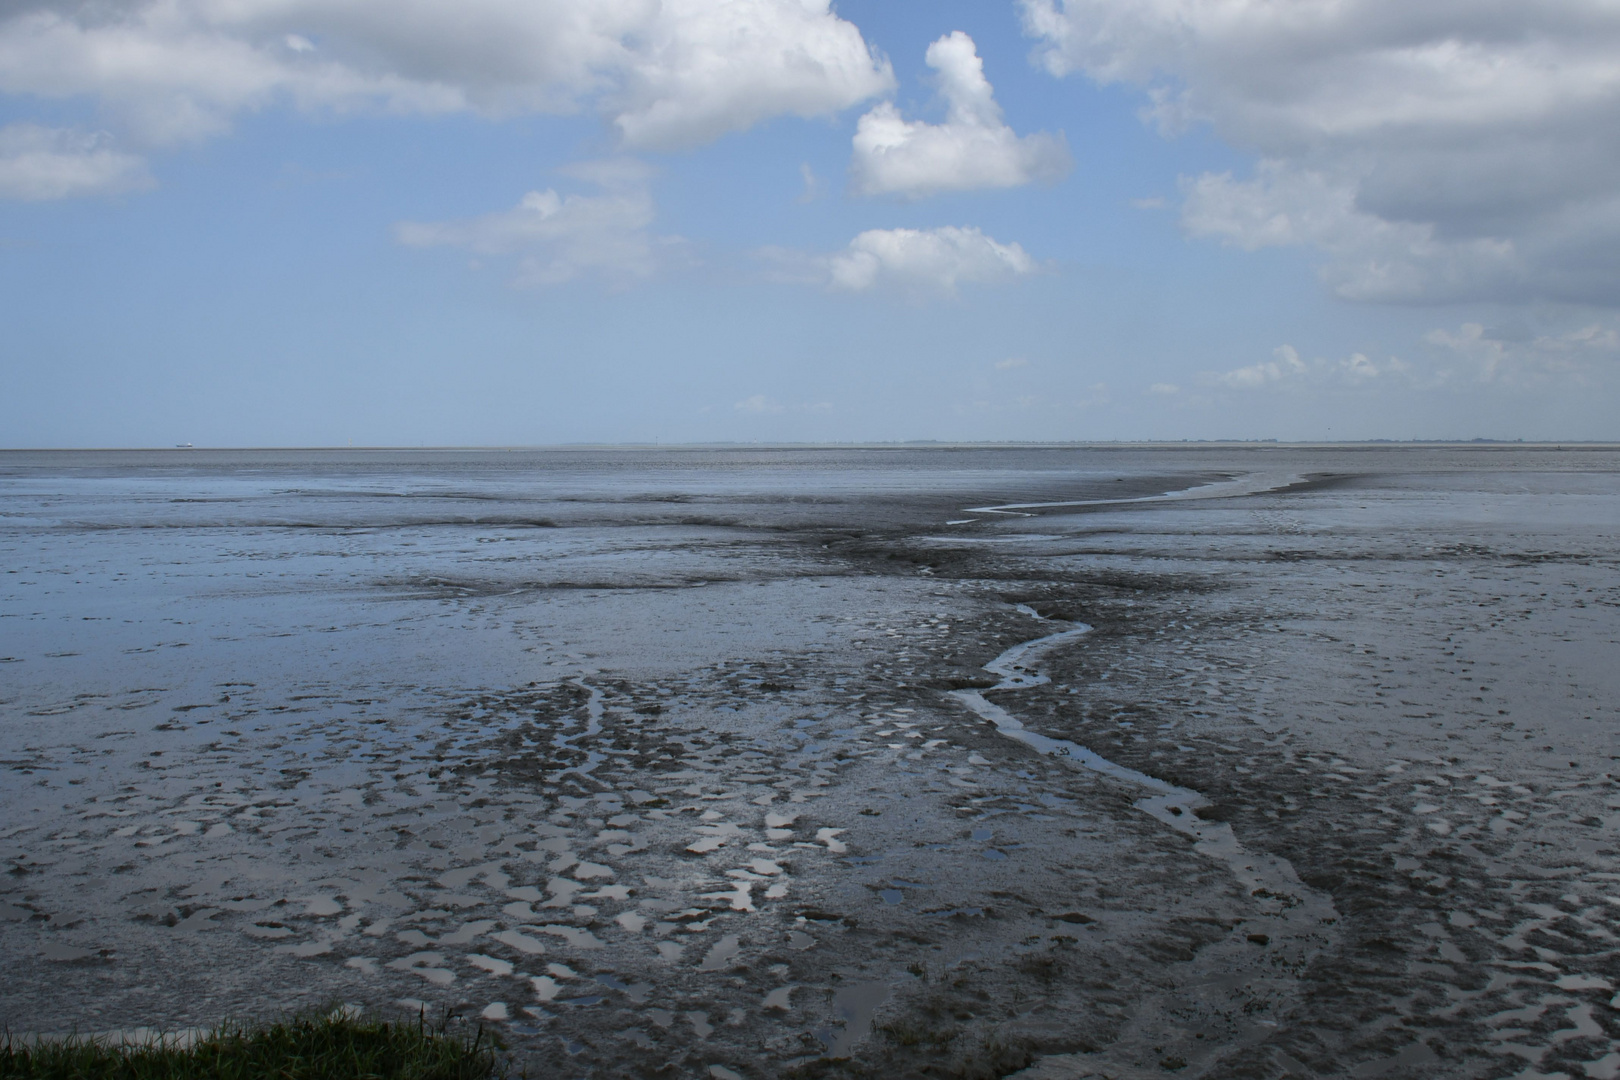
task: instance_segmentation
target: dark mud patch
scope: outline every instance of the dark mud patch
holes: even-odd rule
[[[1620,975],[1602,934],[1593,891],[1574,882],[1604,880],[1620,854],[1620,844],[1593,831],[1578,864],[1550,838],[1593,828],[1574,806],[1613,803],[1613,785],[1584,776],[1506,781],[1499,766],[1470,765],[1443,736],[1428,754],[1394,751],[1399,691],[1388,649],[1354,647],[1357,657],[1382,656],[1392,701],[1328,705],[1338,716],[1305,715],[1267,730],[1252,721],[1274,676],[1261,673],[1254,647],[1276,632],[1276,607],[1204,614],[1196,606],[1213,591],[1166,588],[1146,578],[1127,617],[1106,618],[1093,603],[1085,609],[1099,626],[1085,647],[1052,658],[1055,685],[1030,692],[1025,712],[1043,732],[1092,746],[1115,761],[1201,791],[1213,801],[1198,816],[1228,822],[1246,843],[1289,859],[1306,884],[1329,893],[1343,917],[1340,945],[1304,972],[1305,991],[1292,1018],[1265,1045],[1241,1052],[1223,1064],[1220,1075],[1264,1075],[1288,1060],[1325,1075],[1360,1061],[1360,1075],[1514,1075],[1529,1057],[1544,1069],[1602,1058],[1617,1035],[1606,1002]],[[1386,751],[1375,755],[1312,748],[1301,721],[1346,723],[1354,711]],[[1312,634],[1303,640],[1310,652],[1349,653],[1345,637]],[[1445,683],[1445,671],[1408,668],[1402,674],[1431,688]],[[1405,706],[1405,726],[1434,724],[1436,713]],[[1455,661],[1442,647],[1427,662],[1437,669]],[[1510,1016],[1537,1024],[1508,1034]],[[1478,558],[1479,554],[1446,551],[1437,559]],[[1476,731],[1501,722],[1481,715]]]

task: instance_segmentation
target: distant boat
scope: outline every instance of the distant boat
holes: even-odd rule
[[[193,443],[188,442],[186,443],[176,444],[176,448],[189,449],[194,447]]]

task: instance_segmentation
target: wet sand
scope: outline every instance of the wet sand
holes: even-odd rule
[[[0,998],[0,1018],[13,1032],[173,1028],[336,1003],[456,1012],[494,1025],[533,1073],[563,1076],[1458,1076],[1620,1076],[1617,1018],[1620,788],[1614,783],[1620,455],[1604,448],[1195,448],[323,454],[0,455],[0,856],[0,953],[16,975]]]

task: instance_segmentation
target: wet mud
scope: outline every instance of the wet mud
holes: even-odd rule
[[[1620,456],[1602,450],[1064,449],[1006,450],[195,456],[0,455],[0,756],[6,769],[0,828],[0,951],[15,974],[0,998],[0,1019],[14,1032],[172,1029],[338,1003],[458,1015],[496,1030],[532,1076],[1616,1077],[1620,800],[1614,720]]]

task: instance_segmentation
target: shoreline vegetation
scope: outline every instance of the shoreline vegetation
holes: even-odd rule
[[[139,1040],[74,1036],[61,1039],[0,1036],[0,1080],[276,1080],[487,1080],[507,1075],[499,1044],[481,1024],[472,1033],[454,1030],[451,1015],[432,1025],[424,1017],[394,1021],[339,1008],[329,1013],[296,1016],[266,1024],[225,1023],[198,1036],[168,1035]]]

